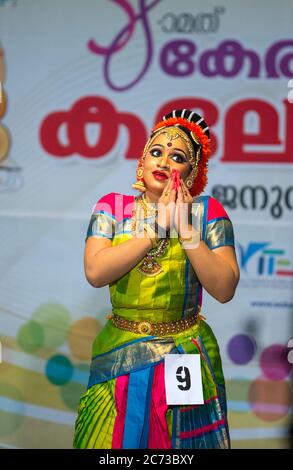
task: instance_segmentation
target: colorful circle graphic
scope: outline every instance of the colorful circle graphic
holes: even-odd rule
[[[33,312],[32,318],[35,322],[39,323],[42,327],[44,332],[44,340],[43,347],[48,348],[57,348],[61,346],[66,341],[67,337],[68,330],[70,326],[71,321],[71,317],[69,311],[63,306],[59,304],[55,303],[46,303],[41,305]]]
[[[292,369],[292,365],[288,361],[287,355],[288,355],[288,347],[281,344],[274,344],[264,349],[260,357],[260,366],[264,375],[269,379],[274,380],[281,380],[287,377]]]
[[[44,334],[43,327],[38,323],[36,321],[30,320],[23,325],[19,330],[17,334],[17,341],[20,347],[25,351],[30,353],[38,351],[43,345],[44,341]]]
[[[5,115],[7,104],[7,99],[5,91],[2,84],[2,88],[0,88],[0,118],[1,118]]]
[[[71,362],[66,356],[62,355],[55,355],[48,360],[46,367],[46,374],[49,381],[55,385],[61,386],[65,384],[70,381],[73,375],[74,370]]]
[[[76,412],[80,398],[85,392],[87,387],[89,372],[89,366],[84,364],[78,364],[80,365],[75,365],[74,374],[71,381],[65,384],[64,386],[60,387],[60,394],[63,401],[66,406],[70,409]]]
[[[0,163],[3,159],[4,160],[8,153],[10,142],[8,131],[7,129],[0,125]]]
[[[24,414],[25,408],[24,398],[17,388],[9,384],[1,382],[0,385],[0,394],[2,401],[2,406],[0,412],[0,437],[8,436],[16,431],[22,423]],[[14,410],[11,413],[11,407]]]
[[[243,365],[248,363],[253,357],[256,351],[256,343],[253,337],[249,335],[245,334],[239,334],[232,337],[229,342],[227,348],[228,354],[231,360],[236,364]]]
[[[265,421],[276,421],[282,418],[288,414],[290,408],[292,392],[289,383],[282,381],[269,380],[262,376],[252,382],[251,382],[248,394],[248,400],[252,410],[256,416]]]
[[[91,356],[92,344],[101,327],[99,322],[95,318],[91,317],[84,317],[74,323],[70,328],[68,335],[68,339],[70,350],[72,355],[79,360],[90,362]]]

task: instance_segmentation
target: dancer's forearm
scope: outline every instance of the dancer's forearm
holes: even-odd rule
[[[88,281],[93,287],[103,287],[112,283],[127,273],[140,262],[152,247],[151,239],[146,235],[145,237],[134,237],[118,245],[112,247],[108,247],[101,250],[89,259],[85,260],[85,274]]]
[[[223,247],[222,249],[213,251],[208,248],[209,247],[202,240],[197,247],[193,249],[186,249],[186,253],[193,268],[196,273],[198,278],[205,290],[217,300],[223,303],[228,302],[234,296],[235,290],[239,280],[239,272],[233,248],[229,247]]]

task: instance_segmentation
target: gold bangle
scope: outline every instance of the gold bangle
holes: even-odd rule
[[[179,234],[178,238],[180,243],[187,242],[191,242],[193,239],[193,235],[192,235],[189,237],[181,237]]]

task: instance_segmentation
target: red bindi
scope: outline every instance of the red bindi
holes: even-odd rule
[[[169,141],[167,144],[168,147],[171,147],[172,145],[171,141],[170,143]]]

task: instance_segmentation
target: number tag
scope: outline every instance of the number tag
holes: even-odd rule
[[[165,381],[167,404],[173,405],[204,404],[203,396],[201,370],[200,363],[200,354],[167,354],[165,357]]]

